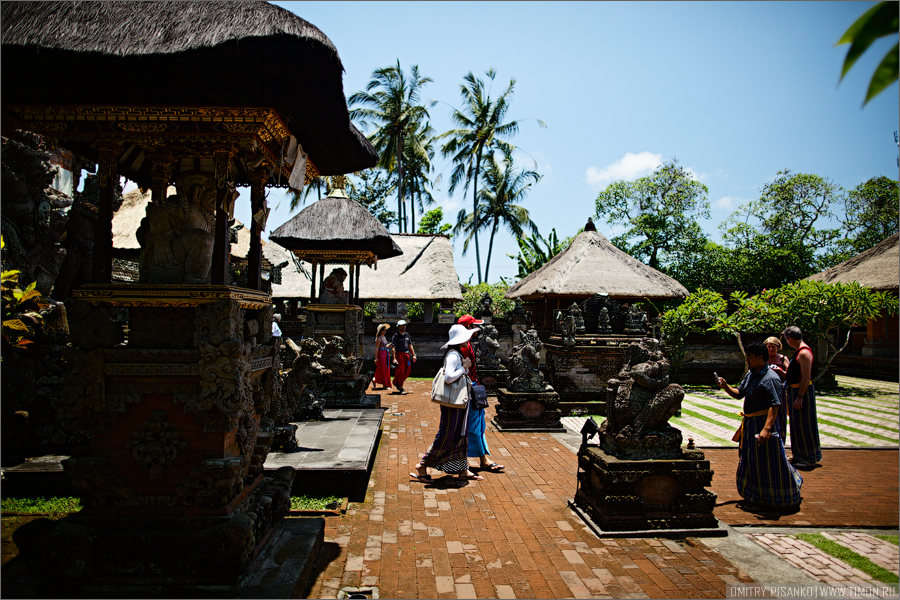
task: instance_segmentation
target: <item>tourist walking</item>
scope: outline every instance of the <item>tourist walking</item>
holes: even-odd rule
[[[467,425],[468,447],[467,456],[471,458],[479,458],[479,469],[494,472],[502,472],[505,467],[489,460],[490,453],[486,438],[486,428],[485,409],[471,405],[469,409]],[[458,319],[458,324],[463,325],[466,329],[474,331],[471,339],[460,347],[460,353],[472,363],[467,372],[472,383],[481,383],[477,371],[477,367],[474,347],[472,342],[482,329],[476,326],[483,324],[484,320],[479,320],[467,313]]]
[[[782,439],[775,425],[777,413],[781,407],[781,383],[776,373],[767,366],[768,351],[761,342],[751,342],[745,349],[749,369],[737,389],[727,384],[724,378],[717,377],[717,385],[735,399],[744,399],[741,426],[737,435],[739,443],[739,460],[736,479],[738,493],[746,500],[741,506],[744,510],[755,511],[770,509],[783,510],[797,506],[801,502],[800,489],[803,479],[788,460]]]
[[[782,392],[780,397],[782,401],[782,406],[778,413],[776,422],[783,442],[787,439],[787,409],[785,403],[784,384],[787,367],[789,362],[786,356],[780,353],[782,346],[781,342],[777,337],[771,336],[763,342],[768,351],[767,364],[777,374],[782,383]]]
[[[783,335],[787,343],[795,352],[788,365],[785,378],[786,390],[786,401],[790,423],[791,453],[792,464],[799,468],[813,468],[822,458],[817,419],[815,399],[815,389],[811,381],[814,358],[812,350],[803,340],[800,327],[790,326],[784,330]]]
[[[385,333],[391,326],[386,323],[382,323],[377,329],[375,338],[376,346],[375,355],[376,369],[373,381],[373,389],[376,389],[380,383],[385,390],[391,388],[390,375],[390,349],[391,345],[387,340]]]
[[[407,323],[405,320],[401,320],[396,323],[398,331],[392,336],[390,348],[392,355],[392,363],[395,367],[395,375],[393,379],[393,383],[400,393],[404,393],[404,384],[410,373],[412,363],[416,362],[416,354],[409,334],[406,330]]]
[[[428,483],[433,481],[428,472],[429,467],[448,473],[456,474],[461,479],[481,480],[484,478],[469,471],[467,455],[467,415],[469,403],[462,407],[453,407],[440,404],[440,422],[434,440],[415,468],[416,472],[409,475],[415,479]],[[468,388],[467,374],[471,361],[460,354],[460,346],[468,341],[475,332],[457,324],[450,328],[448,341],[440,348],[447,349],[443,363],[445,384],[450,385],[459,381]]]

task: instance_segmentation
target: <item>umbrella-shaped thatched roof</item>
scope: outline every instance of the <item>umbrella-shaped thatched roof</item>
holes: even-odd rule
[[[318,28],[284,9],[264,1],[143,1],[129,2],[2,2],[2,71],[4,108],[16,105],[66,105],[119,107],[273,107],[322,175],[340,174],[372,167],[378,156],[364,136],[350,123],[342,81],[343,67],[334,45]],[[121,158],[119,172],[142,185],[149,185],[146,172],[129,172],[128,156]],[[97,150],[88,146],[79,149],[87,157],[96,161]],[[77,74],[69,84],[61,84],[57,73]],[[4,122],[16,122],[11,112],[4,110]]]
[[[687,289],[674,279],[646,265],[612,245],[605,236],[596,231],[585,231],[575,237],[569,247],[555,256],[539,269],[521,280],[507,291],[505,297],[512,299],[530,299],[545,296],[588,296],[598,293],[606,293],[615,298],[649,298],[653,299],[682,298],[688,295]]]
[[[843,283],[858,282],[861,286],[878,291],[897,290],[900,285],[900,251],[900,234],[894,234],[873,247],[852,258],[815,275],[808,277],[808,279],[828,283]]]
[[[360,301],[441,301],[458,302],[463,300],[454,263],[452,246],[448,237],[441,235],[411,234],[393,234],[393,238],[403,251],[403,255],[378,262],[377,269],[363,268],[360,274]],[[301,273],[293,262],[282,270],[282,285],[273,285],[272,297],[308,298],[310,290],[308,275],[311,271],[311,265],[304,261],[300,261],[306,274]],[[268,244],[264,249],[264,254],[271,262],[279,264],[285,260],[291,260],[290,253],[276,244]]]
[[[271,232],[268,239],[290,250],[323,251],[372,251],[381,261],[404,253],[394,241],[385,226],[358,202],[347,197],[338,187],[327,197],[317,201],[304,209],[290,220]]]

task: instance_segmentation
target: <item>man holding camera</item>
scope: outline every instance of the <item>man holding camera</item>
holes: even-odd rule
[[[717,385],[735,399],[744,399],[741,426],[733,440],[739,442],[739,460],[737,472],[737,487],[739,493],[745,500],[741,508],[753,512],[771,510],[782,511],[798,506],[801,500],[800,491],[803,479],[787,459],[783,441],[774,425],[781,406],[781,392],[782,386],[779,376],[767,366],[768,351],[764,344],[752,341],[745,349],[749,370],[745,375],[738,388],[731,387],[721,376],[716,378]]]

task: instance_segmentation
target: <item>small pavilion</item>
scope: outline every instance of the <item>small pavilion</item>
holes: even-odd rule
[[[540,332],[554,329],[554,311],[568,309],[573,302],[583,302],[596,294],[605,295],[622,303],[632,303],[645,300],[665,300],[687,297],[688,290],[674,279],[648,266],[617,248],[603,235],[597,231],[590,219],[584,231],[576,236],[570,245],[540,268],[522,279],[509,289],[505,297],[511,299],[519,299],[531,307],[533,321]]]

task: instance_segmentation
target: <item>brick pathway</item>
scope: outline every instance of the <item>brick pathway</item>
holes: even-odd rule
[[[889,588],[862,571],[852,567],[803,540],[797,539],[789,535],[769,533],[758,533],[748,535],[752,539],[775,554],[801,569],[816,580],[835,588],[843,588],[845,598],[878,597],[896,597],[896,586]],[[823,532],[823,536],[869,558],[874,563],[890,571],[897,575],[900,561],[897,546],[864,533],[854,532],[831,533]]]
[[[408,474],[433,438],[439,415],[438,408],[429,402],[430,382],[412,381],[406,386],[410,394],[401,396],[382,393],[382,405],[389,407],[384,420],[385,433],[374,467],[366,503],[351,506],[346,517],[326,519],[326,546],[310,598],[335,598],[344,587],[376,587],[381,598],[722,598],[726,592],[726,583],[753,583],[750,578],[718,553],[693,540],[681,542],[651,539],[597,539],[565,503],[574,496],[576,461],[572,451],[549,434],[487,434],[494,459],[507,467],[505,474],[485,474],[485,481],[461,481],[438,477],[432,485],[410,480]]]
[[[598,539],[566,506],[575,493],[576,458],[570,448],[548,433],[487,433],[494,460],[507,466],[505,474],[486,473],[484,482],[465,482],[437,474],[433,485],[411,480],[408,474],[433,438],[439,416],[438,408],[429,402],[430,381],[409,381],[406,396],[380,393],[385,407],[384,432],[365,503],[353,504],[345,517],[326,519],[326,546],[309,597],[334,598],[351,588],[376,588],[381,598],[724,598],[727,583],[755,583],[746,573],[700,540]],[[799,527],[798,531],[815,531],[814,527],[858,528],[863,527],[898,528],[898,453],[896,449],[827,449],[820,468],[804,472],[803,505],[795,515],[754,515],[738,510],[734,476],[738,459],[735,448],[703,448],[715,472],[712,489],[718,496],[716,517],[733,526]],[[871,579],[784,533],[759,533],[756,528],[746,536],[823,583],[846,586],[872,585]],[[838,532],[834,539],[897,573],[897,547],[862,533]],[[798,544],[807,554],[812,560],[797,561]]]

